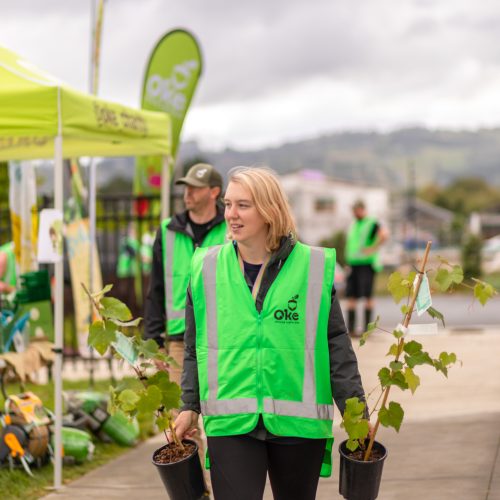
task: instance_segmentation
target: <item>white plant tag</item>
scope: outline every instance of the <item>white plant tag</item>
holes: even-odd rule
[[[134,366],[138,358],[138,354],[129,338],[117,331],[117,341],[110,343],[114,348],[130,365]]]
[[[403,325],[400,323],[396,326],[395,331],[401,332],[403,337],[408,333],[408,328]]]
[[[417,297],[416,302],[417,315],[420,316],[432,306],[432,300],[430,291],[429,282],[426,274],[424,272],[421,283]]]

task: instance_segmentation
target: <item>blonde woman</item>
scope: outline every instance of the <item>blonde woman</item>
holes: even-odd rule
[[[197,250],[194,257],[186,311],[185,356],[182,383],[183,408],[176,421],[176,432],[180,438],[188,437],[195,432],[198,415],[202,413],[207,439],[213,492],[216,500],[262,499],[268,473],[275,499],[314,499],[320,475],[330,475],[331,469],[333,398],[342,413],[348,397],[364,397],[356,359],[345,326],[333,283],[335,260],[335,250],[312,248],[295,240],[296,231],[290,208],[276,175],[269,169],[239,167],[230,172],[228,187],[224,198],[225,214],[231,242],[220,246]]]

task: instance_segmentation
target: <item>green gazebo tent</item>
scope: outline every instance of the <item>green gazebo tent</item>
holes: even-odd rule
[[[168,160],[171,144],[171,124],[169,116],[163,113],[137,110],[88,95],[72,89],[7,49],[0,47],[0,160],[13,160],[53,158],[55,163],[54,186],[54,204],[56,209],[63,211],[63,158],[86,156],[123,156],[164,155],[162,182],[163,192],[163,214],[165,214],[168,195]],[[63,320],[63,261],[55,264],[55,343],[56,359],[54,367],[55,393],[55,443],[54,488],[60,488],[62,481],[61,431],[62,423],[62,376]]]

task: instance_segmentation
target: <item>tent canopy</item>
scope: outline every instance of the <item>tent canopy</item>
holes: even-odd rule
[[[54,138],[60,134],[63,145],[63,157],[92,156],[117,156],[168,155],[170,151],[171,124],[169,116],[165,113],[137,110],[88,95],[72,89],[7,49],[0,47],[0,160],[54,158]]]
[[[171,124],[168,114],[149,111],[138,111],[121,105],[110,103],[74,90],[38,69],[9,50],[0,47],[0,160],[13,160],[54,158],[54,207],[62,213],[63,207],[63,158],[83,156],[119,156],[162,155],[164,159],[162,173],[163,209],[166,213],[168,178],[167,158],[171,150]],[[55,263],[54,317],[55,321],[55,349],[56,357],[54,365],[55,404],[54,486],[57,490],[62,485],[62,381],[63,325],[63,284],[64,276],[63,261]]]

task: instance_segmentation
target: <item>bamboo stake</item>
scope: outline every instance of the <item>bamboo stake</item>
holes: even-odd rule
[[[428,240],[420,269],[417,275],[417,279],[409,307],[404,319],[403,325],[406,329],[409,326],[416,301],[425,271],[432,242]],[[377,431],[380,425],[380,420],[377,415],[377,420],[374,428],[371,434],[369,443],[364,456],[364,461],[367,461],[370,456]],[[395,361],[398,361],[403,349],[404,341],[404,337],[400,337],[398,344],[398,349]],[[384,390],[384,394],[381,407],[385,407],[389,394],[391,386],[389,385]]]

